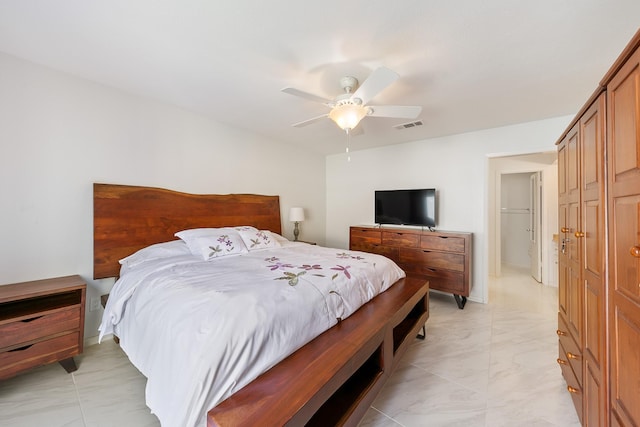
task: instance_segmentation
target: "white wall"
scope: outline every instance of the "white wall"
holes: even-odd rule
[[[373,197],[375,189],[417,188],[434,187],[438,189],[439,215],[438,230],[469,231],[474,233],[473,278],[470,300],[486,302],[487,296],[488,201],[488,171],[489,157],[500,155],[532,152],[555,151],[555,142],[573,116],[565,116],[551,119],[469,133],[355,152],[351,156],[351,162],[346,161],[344,154],[327,156],[327,245],[347,249],[349,225],[374,224]]]
[[[0,228],[0,283],[4,284],[79,273],[88,283],[88,298],[94,298],[110,290],[113,280],[92,281],[92,182],[155,186],[196,193],[249,193],[280,195],[284,234],[291,239],[293,226],[287,219],[290,206],[304,206],[307,218],[302,225],[301,238],[324,243],[325,221],[325,157],[231,128],[193,113],[83,80],[0,53],[0,193],[2,197]],[[101,311],[87,311],[85,337],[96,336]]]

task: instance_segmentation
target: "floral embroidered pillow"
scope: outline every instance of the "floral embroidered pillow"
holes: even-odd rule
[[[281,247],[280,243],[273,237],[272,233],[266,230],[248,229],[243,229],[237,228],[240,235],[245,245],[249,251],[271,248]]]
[[[205,260],[209,260],[218,257],[243,253],[247,253],[248,251],[238,231],[232,228],[205,228],[184,230],[174,234],[185,242],[192,254],[201,257]]]

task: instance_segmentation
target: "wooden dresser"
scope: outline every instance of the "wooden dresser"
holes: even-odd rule
[[[640,144],[640,32],[639,30],[600,83],[597,89],[558,141],[559,213],[560,240],[559,263],[559,305],[558,312],[559,362],[582,426],[640,426]]]
[[[424,231],[419,229],[364,226],[350,227],[349,249],[380,254],[392,259],[406,272],[407,276],[429,281],[429,288],[453,294],[459,308],[463,309],[470,291],[472,234],[463,232]]]
[[[83,352],[85,302],[86,284],[78,275],[0,286],[0,380],[8,378],[31,368],[59,361],[68,373],[77,369],[72,357]]]

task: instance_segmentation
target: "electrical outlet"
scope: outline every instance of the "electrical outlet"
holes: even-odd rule
[[[94,297],[90,299],[90,306],[89,310],[91,311],[95,311],[100,309],[100,298],[98,297]]]

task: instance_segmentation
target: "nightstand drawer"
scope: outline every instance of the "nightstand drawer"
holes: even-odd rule
[[[19,371],[69,358],[79,353],[79,332],[71,333],[22,347],[13,350],[0,353],[0,380],[14,375]]]
[[[0,349],[15,347],[20,347],[19,343],[24,343],[67,331],[78,329],[80,322],[80,305],[46,313],[36,313],[29,317],[19,320],[15,320],[0,325]]]

